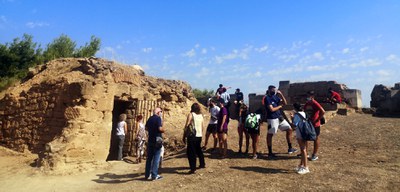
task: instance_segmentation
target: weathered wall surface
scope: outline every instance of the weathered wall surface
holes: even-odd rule
[[[104,60],[91,58],[92,59],[63,59],[52,61],[31,71],[29,80],[15,87],[8,89],[4,97],[0,99],[0,144],[9,148],[19,151],[28,150],[39,155],[38,165],[54,169],[61,168],[65,169],[78,167],[85,163],[96,164],[100,161],[104,161],[109,151],[111,129],[113,125],[113,115],[114,101],[119,100],[123,101],[144,100],[164,101],[165,118],[170,119],[178,114],[182,116],[190,110],[190,105],[196,100],[189,94],[183,94],[182,89],[191,90],[189,85],[181,81],[166,80],[145,76],[143,71],[131,66],[127,66]],[[148,111],[152,110],[149,105]]]
[[[396,83],[394,87],[390,87],[382,85],[375,85],[371,93],[371,99],[370,106],[376,108],[376,110],[375,115],[380,116],[399,116],[400,114],[400,83]]]

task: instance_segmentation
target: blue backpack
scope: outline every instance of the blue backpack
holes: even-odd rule
[[[312,123],[306,115],[306,118],[304,118],[301,114],[297,113],[294,115],[298,115],[300,117],[301,121],[298,123],[297,128],[300,132],[303,140],[308,141],[315,141],[317,136],[316,137],[316,132],[314,127]]]

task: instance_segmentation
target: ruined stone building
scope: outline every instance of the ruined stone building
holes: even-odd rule
[[[27,150],[39,154],[38,165],[54,168],[64,167],[76,168],[85,163],[94,163],[106,160],[107,154],[113,150],[110,145],[119,114],[124,113],[128,115],[128,133],[125,140],[124,152],[126,155],[133,154],[133,142],[136,125],[134,119],[139,113],[147,119],[152,114],[152,110],[156,107],[162,107],[164,111],[164,125],[171,129],[170,133],[181,131],[175,128],[183,126],[185,115],[190,110],[190,106],[195,100],[191,93],[191,87],[183,81],[167,80],[146,76],[139,66],[128,66],[105,60],[93,58],[87,59],[80,59],[66,58],[52,61],[46,64],[38,66],[30,72],[29,79],[19,85],[9,88],[0,98],[0,145],[22,152]]]
[[[290,83],[290,81],[280,81],[278,89],[283,93],[287,101],[288,105],[283,108],[286,109],[292,109],[292,104],[296,102],[303,104],[306,102],[307,91],[315,91],[315,98],[322,106],[326,111],[340,111],[342,107],[344,113],[346,113],[346,105],[333,105],[326,103],[326,98],[328,98],[328,89],[331,88],[335,91],[339,93],[344,98],[348,101],[348,106],[355,109],[362,109],[361,91],[356,89],[349,89],[346,85],[338,83],[334,81],[324,81],[310,82]],[[249,103],[250,111],[254,112],[258,110],[261,110],[265,112],[264,108],[261,103],[264,96],[264,94],[259,95],[255,94],[249,94]]]
[[[400,83],[396,83],[394,87],[390,87],[382,85],[375,85],[371,93],[371,99],[370,106],[377,109],[376,110],[375,115],[380,116],[400,116]]]

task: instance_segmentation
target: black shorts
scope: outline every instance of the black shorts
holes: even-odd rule
[[[208,124],[207,131],[209,133],[217,133],[218,129],[217,126],[218,128],[217,124]]]
[[[315,127],[316,136],[318,137],[320,134],[320,127]]]
[[[260,135],[260,129],[256,129],[246,128],[248,134],[256,134]]]

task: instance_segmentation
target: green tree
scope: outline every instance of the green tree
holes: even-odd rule
[[[0,77],[8,77],[17,76],[21,78],[25,76],[28,68],[34,66],[38,60],[40,56],[40,52],[38,52],[37,43],[32,42],[32,35],[24,34],[22,38],[15,38],[11,44],[0,45]]]
[[[91,40],[89,44],[87,42],[85,46],[79,48],[76,52],[74,56],[77,57],[90,57],[95,55],[96,53],[100,48],[101,44],[101,40],[98,38],[94,36],[91,36]]]
[[[194,88],[196,89],[193,89],[193,93],[196,99],[197,97],[197,99],[204,98],[208,98],[213,96],[214,95],[214,91],[212,89],[208,90],[206,89],[202,90],[198,89]]]
[[[52,59],[62,58],[73,57],[75,52],[76,42],[71,40],[67,35],[62,34],[61,36],[53,40],[53,42],[48,44],[46,49],[43,54],[44,56],[45,61],[54,60]]]

